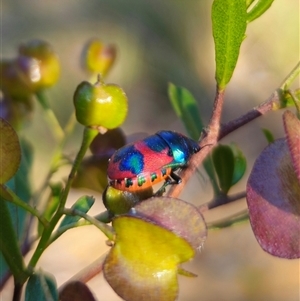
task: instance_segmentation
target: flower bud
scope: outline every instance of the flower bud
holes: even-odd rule
[[[98,39],[91,39],[84,48],[82,55],[82,64],[84,69],[91,73],[100,73],[102,77],[106,75],[111,68],[116,58],[116,48],[113,44],[105,45]]]
[[[85,81],[78,85],[74,95],[74,103],[77,121],[85,126],[96,127],[103,127],[107,129],[113,129],[121,125],[124,121],[127,115],[128,106],[127,101],[127,97],[124,91],[119,86],[112,84],[104,84],[99,80],[93,85]]]

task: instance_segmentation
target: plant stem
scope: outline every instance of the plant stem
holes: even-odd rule
[[[274,91],[270,97],[265,101],[242,116],[223,125],[220,132],[220,139],[237,129],[255,119],[260,116],[265,114],[274,109],[278,109],[282,108],[282,103],[280,99],[280,95],[282,92],[282,90],[287,90],[297,77],[300,73],[300,61],[297,64],[288,75],[281,85],[279,90]]]
[[[49,241],[49,245],[55,241],[57,239],[65,232],[73,228],[89,225],[93,224],[92,223],[86,220],[80,220],[80,221],[70,224],[67,225],[63,227],[59,227],[56,232],[54,232]],[[107,211],[104,211],[96,216],[92,217],[99,222],[106,223],[112,222],[109,214]],[[69,213],[65,211],[64,211],[67,215]]]
[[[75,281],[79,281],[85,283],[86,283],[91,279],[101,272],[102,272],[103,267],[103,263],[105,259],[106,255],[106,253],[102,255],[92,263],[88,266],[86,267],[71,278],[64,284],[59,288],[59,292],[61,292],[61,291],[65,285],[66,285],[70,282]]]
[[[238,213],[225,218],[214,222],[208,223],[207,222],[207,227],[209,230],[213,230],[227,227],[238,224],[239,223],[247,221],[249,218],[248,209],[246,209]]]
[[[44,90],[43,90],[36,92],[36,96],[41,105],[44,110],[46,118],[47,119],[51,129],[56,139],[59,140],[63,139],[64,135],[64,132],[59,123],[52,109],[51,109],[49,104]]]
[[[83,226],[87,226],[92,224],[91,223],[85,220],[80,220],[80,221],[66,225],[62,227],[60,227],[52,234],[50,239],[49,240],[47,247],[60,237],[60,236],[68,230],[79,227]]]
[[[177,197],[181,192],[184,189],[185,185],[190,178],[209,153],[211,149],[217,142],[219,138],[220,123],[223,104],[224,102],[224,90],[217,90],[216,95],[214,103],[212,115],[209,124],[207,134],[200,142],[201,151],[194,155],[189,162],[189,168],[182,170],[179,174],[183,182],[179,185],[172,185],[167,194],[167,196],[172,197]]]
[[[61,194],[59,207],[49,223],[48,227],[44,228],[41,238],[31,259],[27,267],[31,270],[36,266],[37,262],[47,246],[51,235],[55,227],[62,216],[63,212],[69,192],[74,178],[80,164],[90,144],[98,132],[96,129],[85,127],[83,135],[83,140],[79,151],[74,162],[70,173],[65,187]]]
[[[20,284],[15,281],[14,288],[13,297],[12,301],[20,301],[21,299],[22,290],[23,284]]]
[[[246,197],[246,192],[244,191],[229,196],[227,195],[220,196],[216,198],[205,204],[200,205],[199,210],[202,212],[230,203],[241,199]]]
[[[48,227],[48,223],[46,219],[41,215],[39,211],[32,207],[28,204],[22,200],[8,187],[4,185],[1,187],[9,194],[11,198],[7,198],[6,200],[21,208],[22,208],[33,215],[33,216],[37,217],[44,227]]]
[[[49,173],[52,175],[57,169],[59,165],[59,163],[62,157],[62,151],[65,144],[67,138],[73,130],[76,123],[76,121],[75,110],[71,115],[63,131],[64,131],[64,135],[60,140],[56,148],[52,157],[50,165],[50,169]]]
[[[193,156],[189,163],[189,167],[179,173],[182,180],[182,185],[173,185],[168,192],[166,196],[176,197],[180,194],[189,178],[192,176],[196,169],[203,161],[209,153],[212,146],[216,144],[219,140],[235,130],[255,119],[260,116],[265,114],[272,110],[282,108],[279,92],[277,89],[268,99],[242,116],[225,124],[220,129],[220,120],[224,97],[224,91],[217,91],[216,98],[215,98],[212,116],[209,123],[209,129],[206,137],[205,137],[199,142],[200,147],[207,145],[209,146],[201,149],[201,151]],[[287,89],[300,73],[300,61],[293,69],[281,85],[280,89]]]
[[[219,137],[220,139],[232,132],[260,116],[265,114],[273,109],[273,107],[279,105],[280,101],[279,98],[279,94],[276,90],[267,100],[256,107],[252,109],[245,114],[241,116],[236,119],[231,121],[226,124],[223,125],[220,131],[220,135]]]
[[[83,212],[78,210],[70,209],[64,209],[63,212],[64,213],[68,215],[75,215],[80,216],[90,223],[91,224],[92,224],[102,231],[107,237],[110,240],[114,241],[115,233],[112,227],[106,224],[99,221],[95,218],[91,216],[90,216]]]
[[[300,60],[296,65],[283,82],[280,87],[280,89],[284,90],[288,90],[291,85],[298,76],[299,76],[300,72]]]

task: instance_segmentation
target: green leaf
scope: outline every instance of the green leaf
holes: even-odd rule
[[[18,169],[21,159],[21,150],[18,135],[8,122],[1,118],[0,119],[0,167],[1,165],[0,172],[0,185],[5,183],[14,176]]]
[[[21,158],[21,162],[18,170],[12,179],[9,180],[6,184],[6,186],[13,190],[18,196],[21,199],[25,202],[28,203],[31,198],[31,188],[29,179],[30,179],[29,175],[31,168],[33,159],[32,158],[33,151],[31,146],[28,142],[21,138],[20,143],[22,153]],[[27,211],[9,202],[8,201],[6,205],[9,211],[13,228],[17,236],[19,244],[23,243],[27,233],[26,224],[26,219],[28,215]],[[9,272],[9,268],[2,254],[0,252],[0,278],[2,278],[5,274]],[[5,191],[1,190],[1,195],[5,201],[11,198],[9,194],[4,194]]]
[[[220,191],[216,175],[215,169],[213,163],[211,154],[208,155],[203,162],[203,165],[208,176],[211,182],[214,194],[214,195],[218,195],[220,192]]]
[[[231,78],[236,65],[239,54],[240,47],[242,42],[245,37],[247,13],[246,10],[246,0],[214,0],[212,8],[212,18],[213,34],[215,45],[216,73],[216,79],[219,89],[223,90]]]
[[[247,8],[256,0],[246,0],[246,6]]]
[[[262,131],[264,135],[267,140],[268,143],[270,144],[274,142],[274,140],[275,140],[273,135],[271,131],[267,129],[263,128]]]
[[[25,269],[25,265],[23,259],[18,243],[17,237],[15,232],[13,226],[10,214],[7,205],[6,201],[1,198],[0,199],[0,250],[5,260],[5,261],[14,277],[16,282],[22,284],[26,280],[28,276]]]
[[[238,182],[243,176],[245,173],[247,165],[247,161],[246,158],[241,150],[237,145],[232,143],[230,146],[234,156],[234,168],[232,180],[231,185],[232,186]]]
[[[33,160],[32,157],[33,152],[32,147],[28,142],[23,139],[20,140],[21,146],[22,155],[21,162],[19,168],[17,172],[14,176],[6,185],[15,192],[18,197],[22,200],[27,203],[30,201],[32,193],[29,173],[30,175]],[[24,237],[25,225],[25,220],[28,213],[23,209],[10,203],[8,206],[11,214],[15,229],[19,238],[21,244]]]
[[[63,188],[63,186],[61,182],[50,185],[51,193],[47,201],[46,207],[43,213],[43,217],[48,221],[50,221],[51,218],[58,207],[60,199],[60,195]],[[43,224],[39,222],[38,225],[38,234],[41,235],[44,228]]]
[[[226,195],[232,185],[233,176],[234,172],[234,157],[233,152],[230,146],[224,145],[219,145],[213,149],[212,156],[213,163],[217,174],[221,191]]]
[[[247,21],[248,23],[251,22],[261,16],[265,11],[269,9],[272,4],[274,0],[258,0],[257,2],[250,10],[247,14]]]
[[[43,301],[58,301],[58,293],[55,279],[52,275],[41,271],[38,271],[38,272],[32,275],[29,279],[26,287],[25,296],[25,301],[30,301],[34,300]]]
[[[87,213],[94,203],[95,200],[94,197],[90,196],[81,196],[83,197],[79,198],[71,208],[71,209],[85,213]],[[75,223],[81,219],[81,217],[79,216],[65,216],[62,221],[59,227],[59,229],[69,224]]]
[[[204,126],[201,118],[199,112],[198,108],[197,103],[192,94],[186,89],[182,87],[178,87],[171,83],[169,83],[168,92],[170,101],[177,116],[181,119],[184,124],[189,136],[195,140],[199,139],[201,132]],[[208,156],[204,161],[203,165],[211,181],[215,191],[217,192],[218,188],[213,166],[211,161]]]
[[[295,105],[295,100],[288,91],[280,91],[279,96],[280,94],[280,105],[277,107],[273,109],[280,109],[293,106],[293,108],[296,104]],[[295,89],[294,94],[294,96],[299,103],[300,97],[300,89]]]
[[[186,89],[182,87],[178,87],[171,83],[169,83],[168,92],[169,98],[176,114],[183,122],[190,137],[194,139],[194,140],[198,140],[201,133],[203,127],[203,123],[200,117],[198,106],[196,101],[192,94]]]

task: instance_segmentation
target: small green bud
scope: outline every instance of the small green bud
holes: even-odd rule
[[[85,81],[79,84],[74,94],[74,103],[77,121],[85,126],[95,127],[103,127],[107,129],[113,129],[121,125],[124,121],[127,115],[128,105],[127,97],[124,91],[119,86],[112,84],[104,84],[99,80],[93,85]]]
[[[114,188],[108,185],[103,194],[103,201],[104,205],[109,211],[115,215],[127,213],[129,210],[140,202],[149,198],[153,196],[153,191],[152,187],[142,190],[136,192],[122,191]]]

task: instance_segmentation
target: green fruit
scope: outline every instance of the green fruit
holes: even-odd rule
[[[128,106],[127,101],[127,97],[123,90],[119,86],[112,84],[105,84],[100,81],[93,85],[85,81],[78,85],[74,95],[74,103],[77,121],[85,126],[94,127],[103,127],[107,129],[112,129],[121,125],[124,121],[127,115]]]
[[[111,213],[115,215],[127,213],[130,209],[142,201],[151,198],[153,195],[153,191],[152,187],[142,190],[136,192],[122,191],[114,188],[108,185],[103,194],[103,201],[104,205],[108,210]]]

